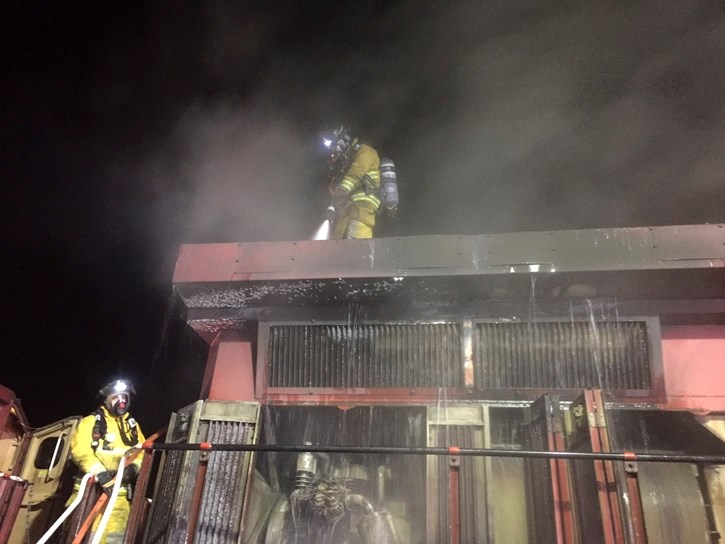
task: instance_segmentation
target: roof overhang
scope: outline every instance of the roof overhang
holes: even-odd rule
[[[233,243],[182,245],[172,281],[187,310],[189,324],[206,337],[221,328],[238,328],[261,319],[290,319],[313,315],[323,320],[349,314],[355,305],[365,308],[366,317],[396,319],[434,319],[449,315],[470,315],[482,317],[510,317],[538,315],[566,315],[598,309],[632,315],[658,315],[678,323],[690,320],[725,323],[725,226],[719,224],[468,235],[422,236],[363,240]]]

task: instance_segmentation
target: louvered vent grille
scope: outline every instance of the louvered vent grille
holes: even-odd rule
[[[169,451],[164,453],[163,475],[159,480],[159,488],[156,494],[155,502],[150,521],[147,525],[144,544],[158,544],[165,543],[172,531],[174,502],[184,462],[185,452],[181,451]]]
[[[241,514],[244,504],[251,453],[214,451],[208,454],[206,468],[202,470],[202,453],[198,451],[166,451],[164,455],[144,537],[144,544],[173,544],[189,541],[189,531],[194,530],[193,541],[202,544],[235,544],[240,541]],[[227,444],[255,443],[259,407],[256,403],[208,400],[195,402],[172,415],[169,437],[172,443],[194,443],[205,442]],[[198,517],[190,516],[198,497],[202,496],[198,506]],[[203,489],[198,486],[197,479],[203,475]],[[195,520],[193,528],[189,524]]]
[[[239,539],[240,522],[246,481],[245,458],[250,453],[240,452],[218,451],[210,455],[194,542],[201,544],[211,544],[236,543]],[[250,423],[221,421],[210,421],[207,441],[218,444],[250,444],[254,435],[254,425]]]
[[[526,323],[476,323],[474,337],[476,386],[483,389],[505,388],[586,388],[593,387],[614,390],[648,390],[651,385],[646,322],[530,322]]]
[[[277,324],[268,326],[267,363],[269,387],[296,388],[382,388],[463,387],[462,335],[464,323],[454,322],[429,324]],[[475,387],[479,389],[528,389],[532,388],[565,389],[600,388],[611,390],[633,390],[650,391],[652,387],[647,321],[598,322],[578,321],[522,322],[467,322],[473,328],[472,343]]]
[[[457,323],[438,324],[370,324],[348,325],[276,325],[269,328],[269,385],[273,387],[333,387],[337,388],[396,387],[458,387],[462,386],[460,327]]]

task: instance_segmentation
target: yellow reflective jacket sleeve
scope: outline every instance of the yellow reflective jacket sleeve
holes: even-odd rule
[[[365,144],[361,144],[351,164],[346,171],[342,179],[336,187],[334,193],[336,197],[344,196],[357,188],[360,184],[363,176],[370,171],[379,169],[380,163],[378,153],[371,147]]]

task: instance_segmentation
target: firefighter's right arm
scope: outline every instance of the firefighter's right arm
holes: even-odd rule
[[[107,470],[105,466],[99,461],[91,444],[92,440],[92,434],[95,421],[95,417],[91,415],[82,419],[71,438],[70,451],[72,459],[80,468],[85,473],[90,473],[97,475]]]

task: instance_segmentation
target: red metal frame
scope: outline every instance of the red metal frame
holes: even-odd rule
[[[667,400],[661,407],[665,409],[686,410],[700,414],[725,411],[725,367],[721,364],[725,359],[725,326],[684,326],[662,327],[662,348]]]
[[[557,538],[557,544],[575,544],[576,540],[574,526],[572,501],[567,463],[565,459],[551,459],[550,464],[553,497],[555,509],[555,519]],[[566,451],[563,429],[557,429],[549,423],[548,427],[548,451]]]
[[[124,544],[134,544],[138,539],[137,532],[144,526],[149,509],[149,501],[146,500],[147,489],[150,481],[150,472],[154,459],[155,451],[145,447],[144,456],[134,489],[134,494],[129,515],[126,532],[124,538]],[[148,446],[167,433],[165,427],[146,439],[144,446]],[[139,453],[133,453],[128,459],[127,464],[131,463]]]
[[[154,459],[154,451],[146,451],[143,458],[141,468],[138,475],[134,490],[134,495],[131,506],[124,540],[124,544],[135,544],[139,528],[143,526],[148,510],[147,506],[146,493],[149,481],[150,470]]]
[[[28,485],[27,481],[8,475],[3,475],[0,478],[0,544],[4,544],[8,542],[14,524],[21,506],[24,495]]]
[[[95,504],[73,539],[72,544],[81,544],[84,540],[96,517],[104,510],[107,503],[108,503],[109,497],[104,491],[100,495]]]
[[[456,455],[450,455],[449,460],[449,544],[460,544],[460,482],[459,478],[460,464],[460,457]]]
[[[208,466],[209,452],[203,450],[200,454],[199,461],[197,468],[191,503],[189,507],[189,516],[187,530],[187,542],[193,543],[195,531],[198,519],[199,511],[201,505],[205,479]]]
[[[9,540],[12,529],[20,509],[25,492],[29,483],[12,475],[19,473],[29,445],[29,433],[24,432],[29,426],[27,418],[14,392],[0,384],[0,433],[9,437],[13,435],[17,436],[19,443],[13,462],[11,473],[0,473],[0,544],[4,544]],[[5,467],[0,467],[1,471]]]
[[[15,414],[21,424],[26,428],[30,426],[26,416],[18,399],[14,392],[8,388],[0,385],[0,430],[5,429],[8,424],[11,412]]]
[[[599,499],[605,542],[609,544],[618,544],[624,541],[615,474],[612,461],[593,461],[598,488]],[[610,450],[603,402],[600,390],[585,390],[585,398],[590,427],[590,439],[593,452],[609,452]]]
[[[239,332],[234,330],[225,330],[218,333],[211,344],[203,381],[200,398],[212,400],[251,401],[255,400],[252,346],[251,342],[243,338]]]
[[[329,405],[352,404],[373,404],[435,402],[442,398],[449,400],[463,400],[471,398],[471,393],[461,389],[423,388],[282,388],[265,388],[265,384],[259,382],[265,378],[258,373],[257,382],[258,399],[266,401],[271,404],[302,404]]]
[[[643,510],[639,485],[636,461],[632,460],[625,463],[625,474],[626,484],[629,500],[629,507],[631,516],[634,544],[647,544],[647,538]]]
[[[17,475],[21,469],[30,444],[30,433],[26,432],[30,425],[18,398],[12,390],[0,385],[0,433],[9,436],[14,433],[18,438],[19,444],[13,462],[11,473]],[[0,470],[4,470],[1,466]]]

